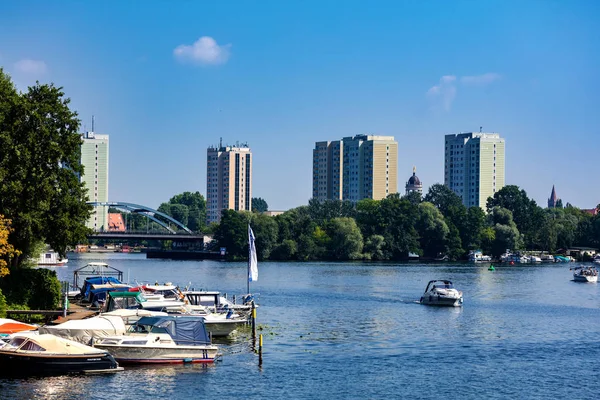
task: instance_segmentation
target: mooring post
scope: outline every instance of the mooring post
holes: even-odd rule
[[[260,334],[259,339],[259,347],[258,351],[259,361],[259,367],[262,366],[262,356],[263,340],[263,336],[264,335]]]
[[[251,320],[252,326],[252,331],[253,338],[254,342],[256,339],[256,310],[254,301],[253,300],[251,304],[252,314]]]
[[[66,282],[63,282],[64,292],[63,311],[63,318],[66,318],[67,314],[68,306],[68,282],[64,281]]]
[[[236,296],[234,293],[233,298],[233,303],[236,304]]]

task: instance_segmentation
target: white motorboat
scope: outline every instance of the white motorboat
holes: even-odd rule
[[[248,323],[248,318],[234,313],[232,309],[226,313],[213,313],[208,310],[204,312],[198,310],[190,312],[190,315],[198,315],[204,318],[206,329],[213,337],[218,337],[227,336]]]
[[[595,263],[596,263],[600,264],[600,254],[598,254],[594,256],[593,261]]]
[[[471,251],[469,254],[469,261],[472,262],[491,262],[491,256],[488,255],[484,255],[481,250],[474,250],[476,251]]]
[[[192,291],[184,291],[184,301],[191,306],[192,311],[196,311],[201,310],[206,307],[213,312],[220,313],[225,313],[232,309],[236,313],[246,317],[250,315],[254,298],[252,295],[247,295],[243,296],[241,304],[233,302],[223,296],[217,291]],[[259,307],[256,304],[255,307]]]
[[[511,252],[507,250],[508,251],[503,254],[502,254],[500,258],[501,262],[512,263],[526,263],[530,262],[528,257],[520,255],[519,253],[511,253]]]
[[[55,250],[49,249],[42,253],[39,257],[36,262],[38,266],[46,267],[59,266],[64,266],[68,262],[68,258],[61,258],[59,254]]]
[[[124,364],[188,363],[213,363],[218,355],[218,347],[210,343],[209,337],[205,327],[203,318],[188,316],[163,316],[161,317],[142,317],[131,327],[125,335],[106,337],[94,345],[96,347],[110,352],[117,361]]]
[[[80,343],[47,334],[36,335],[19,333],[12,335],[8,343],[4,344],[0,349],[0,376],[12,375],[28,377],[34,375],[52,375],[75,374],[117,372],[123,370],[108,352],[84,345]]]
[[[542,261],[543,260],[539,257],[534,255],[529,255],[531,256],[527,256],[529,264],[530,263],[541,263]]]
[[[214,336],[226,336],[230,334],[239,327],[247,323],[247,316],[236,314],[234,308],[222,313],[215,313],[208,307],[201,305],[191,305],[185,302],[176,300],[158,299],[148,300],[142,292],[110,292],[105,315],[120,309],[155,311],[164,312],[173,315],[191,315],[205,318],[206,329]]]
[[[121,317],[117,316],[102,315],[100,316],[78,320],[70,320],[57,325],[46,325],[39,328],[40,334],[51,334],[58,337],[79,342],[88,345],[92,344],[100,338],[113,335],[121,335],[125,333],[126,327]]]
[[[587,267],[581,266],[579,267],[570,268],[573,270],[573,280],[577,282],[598,282],[598,270],[594,267]]]
[[[541,257],[540,256],[542,262],[554,262],[556,261],[553,255],[549,254],[542,254]]]
[[[421,304],[437,306],[453,306],[455,307],[462,306],[463,302],[463,296],[462,292],[455,289],[451,281],[447,280],[431,280],[428,284],[423,295],[420,300]]]

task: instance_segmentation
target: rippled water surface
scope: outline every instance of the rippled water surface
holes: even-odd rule
[[[568,264],[553,264],[534,266],[499,266],[492,272],[485,266],[459,264],[265,263],[259,265],[259,281],[252,284],[252,291],[259,294],[258,322],[264,337],[264,361],[261,369],[245,333],[220,344],[224,355],[219,363],[206,367],[193,365],[127,369],[115,375],[12,380],[0,380],[0,398],[89,399],[169,398],[254,399],[274,398],[311,399],[449,398],[456,399],[526,398],[535,399],[598,399],[600,371],[600,286],[573,282]],[[72,254],[67,267],[56,268],[61,279],[72,280],[74,270],[91,261],[104,261],[123,271],[125,280],[143,282],[165,281],[228,293],[229,297],[246,292],[246,264],[203,261],[146,260],[144,254]],[[429,279],[450,279],[466,297],[461,309],[425,307],[417,303]]]

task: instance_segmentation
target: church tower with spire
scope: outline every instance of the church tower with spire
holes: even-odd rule
[[[548,208],[556,208],[558,203],[560,199],[557,197],[554,185],[553,186],[550,198],[548,200]]]

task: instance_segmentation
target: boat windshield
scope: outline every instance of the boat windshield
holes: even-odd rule
[[[166,328],[152,325],[134,324],[129,328],[129,332],[134,333],[169,333],[167,329]]]
[[[452,289],[453,287],[452,283],[439,282],[435,282],[431,284],[431,289],[437,288],[438,289]]]
[[[20,350],[29,351],[35,351],[37,352],[46,351],[46,349],[40,346],[36,343],[30,340],[24,344],[20,349]]]

